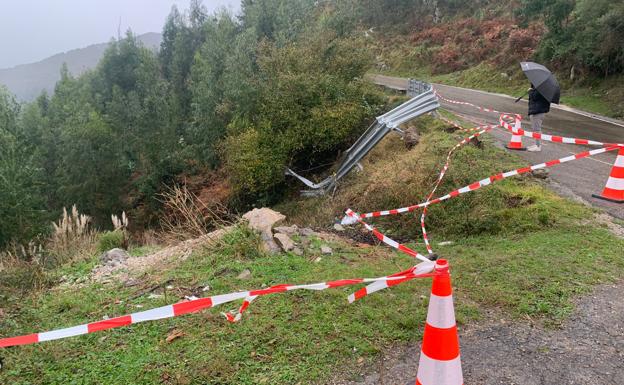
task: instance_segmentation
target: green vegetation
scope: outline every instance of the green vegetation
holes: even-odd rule
[[[110,250],[114,248],[123,248],[125,240],[125,236],[123,232],[119,230],[113,231],[107,231],[99,235],[98,240],[98,251],[103,252]]]
[[[323,383],[333,375],[361,370],[389,345],[399,341],[415,343],[421,336],[430,281],[418,280],[382,291],[350,305],[344,299],[353,289],[346,288],[319,292],[295,292],[264,297],[255,301],[239,324],[228,324],[219,312],[237,308],[238,304],[227,305],[198,314],[132,326],[69,339],[3,350],[4,367],[0,374],[0,382],[13,384],[62,383],[72,381],[139,384],[165,383],[252,384]],[[242,228],[232,232],[220,246],[197,253],[172,271],[152,271],[140,278],[138,287],[94,284],[56,288],[52,292],[26,297],[17,308],[12,301],[0,303],[9,314],[0,320],[1,329],[8,334],[26,333],[82,323],[171,303],[194,289],[210,285],[209,294],[218,294],[270,284],[315,282],[337,278],[386,275],[412,263],[410,258],[390,251],[385,247],[355,247],[343,242],[329,243],[336,252],[317,263],[312,262],[321,253],[315,248],[303,257],[293,255],[265,256],[257,252],[257,239]],[[458,321],[460,326],[480,318],[483,309],[494,307],[511,316],[522,318],[528,316],[555,324],[571,311],[573,297],[590,289],[593,284],[620,279],[624,263],[620,251],[624,243],[603,229],[570,224],[556,229],[545,229],[514,235],[485,235],[469,238],[459,237],[452,246],[433,246],[452,263]],[[160,292],[162,297],[150,298],[147,294],[128,300],[143,288],[166,282],[175,289]],[[244,282],[235,278],[242,269],[250,269],[253,278]],[[165,337],[178,330],[184,334],[169,344]]]
[[[299,199],[298,184],[287,185],[283,172],[286,166],[326,175],[330,165],[376,115],[394,103],[362,79],[367,71],[384,71],[513,94],[523,91],[526,83],[515,62],[543,52],[541,36],[554,44],[552,19],[562,8],[547,8],[545,22],[528,11],[539,2],[456,1],[374,0],[323,1],[244,0],[239,17],[222,12],[209,16],[197,0],[186,13],[173,9],[164,27],[162,49],[156,54],[142,46],[131,32],[111,44],[96,69],[74,79],[64,67],[53,95],[42,94],[33,104],[19,105],[8,93],[0,89],[0,248],[7,250],[0,255],[0,329],[3,337],[69,326],[173,303],[187,295],[223,293],[281,283],[300,283],[385,275],[407,267],[414,261],[384,247],[363,246],[348,241],[312,239],[303,257],[288,253],[270,257],[258,251],[258,238],[239,226],[222,242],[198,252],[169,271],[155,267],[137,279],[137,286],[88,281],[99,252],[128,241],[116,231],[100,234],[94,228],[109,228],[110,213],[128,212],[137,233],[156,225],[167,210],[167,191],[189,188],[173,206],[194,223],[188,230],[174,218],[168,221],[172,239],[201,235],[215,218],[211,198],[239,212],[253,205],[275,205],[296,224],[323,227],[339,218],[347,206],[359,211],[393,208],[420,202],[435,182],[447,153],[460,137],[429,116],[413,122],[421,136],[419,145],[408,151],[396,136],[389,136],[362,162],[365,172],[348,176],[334,197]],[[2,350],[5,366],[0,372],[0,383],[257,384],[321,383],[348,366],[361,371],[381,350],[394,343],[418,341],[423,326],[429,281],[423,280],[397,286],[348,306],[344,297],[353,289],[286,293],[258,299],[239,325],[230,325],[217,313],[231,307],[44,344]],[[482,309],[496,308],[503,317],[532,317],[555,326],[571,311],[573,296],[590,290],[594,284],[622,279],[624,242],[603,229],[587,225],[594,211],[554,195],[530,175],[505,180],[430,208],[427,224],[435,249],[451,261],[460,325],[482,317]],[[483,178],[525,164],[485,139],[459,149],[439,191],[440,195]],[[585,52],[575,65],[583,79],[570,81],[566,100],[594,104],[597,98],[611,100],[604,113],[619,115],[621,90],[605,84],[616,76],[619,56]],[[414,214],[379,219],[374,223],[385,233],[406,243],[420,238],[419,222]],[[600,3],[592,27],[610,33],[616,7]],[[589,17],[584,1],[578,1],[566,15],[575,20]],[[322,243],[330,243],[335,252],[318,260]],[[129,253],[143,256],[155,249],[139,245]],[[61,209],[75,203],[88,217]],[[235,278],[246,268],[253,273],[248,281]],[[46,227],[63,210],[63,215],[52,231]],[[359,228],[346,231],[361,240]],[[200,205],[191,200],[200,196],[208,199]],[[422,251],[422,242],[411,245]]]

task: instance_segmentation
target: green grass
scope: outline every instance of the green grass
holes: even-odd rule
[[[345,303],[350,288],[311,292],[295,292],[264,297],[255,302],[239,324],[227,324],[218,312],[236,308],[234,304],[196,314],[36,345],[8,349],[0,353],[5,358],[5,367],[0,373],[0,383],[15,384],[98,383],[151,384],[155,383],[258,384],[321,383],[337,371],[360,370],[388,345],[401,341],[417,343],[421,335],[425,314],[429,280],[418,280],[377,293],[351,305]],[[438,248],[440,253],[451,261],[459,325],[478,320],[482,309],[496,307],[513,317],[537,317],[556,324],[570,312],[574,296],[589,291],[594,284],[620,279],[624,261],[620,252],[624,243],[603,229],[584,226],[571,226],[514,236],[483,236],[456,240],[452,245]],[[9,315],[0,320],[2,334],[11,335],[68,326],[163,305],[177,300],[178,290],[211,285],[210,295],[280,283],[314,282],[340,278],[383,275],[410,266],[411,258],[381,248],[355,248],[341,242],[331,244],[336,253],[314,264],[315,253],[301,257],[288,254],[269,257],[256,252],[256,237],[239,228],[222,245],[196,254],[172,271],[151,273],[143,277],[145,286],[168,281],[175,287],[166,297],[150,299],[145,295],[130,301],[117,302],[131,296],[138,288],[93,285],[83,288],[64,288],[26,298],[19,304],[8,304]],[[172,329],[178,329],[187,334],[169,344],[164,340]],[[244,268],[253,271],[251,280],[241,281],[235,278]]]
[[[0,350],[5,366],[0,372],[0,384],[323,384],[335,373],[354,374],[367,370],[379,352],[398,343],[419,343],[425,319],[430,280],[418,280],[381,291],[350,305],[345,300],[354,287],[314,292],[300,291],[257,298],[239,324],[228,324],[219,313],[237,308],[238,302],[199,313],[41,344]],[[555,195],[529,177],[509,179],[432,207],[427,224],[435,250],[450,260],[455,291],[456,313],[460,326],[481,320],[484,310],[495,309],[502,318],[530,318],[555,327],[571,313],[576,296],[590,291],[595,285],[622,279],[624,269],[623,242],[602,227],[580,224],[595,213],[591,209]],[[171,270],[152,270],[139,277],[140,284],[131,288],[118,284],[89,284],[85,286],[61,286],[45,291],[0,293],[0,336],[12,336],[76,325],[173,303],[190,294],[214,295],[284,283],[313,283],[335,279],[382,276],[402,270],[414,263],[412,259],[383,247],[359,247],[347,242],[312,239],[304,257],[291,254],[268,256],[258,252],[258,237],[240,226],[219,244],[198,252]],[[432,184],[447,152],[458,136],[441,131],[445,126],[428,118],[415,123],[421,125],[421,143],[409,152],[395,136],[387,139],[365,159],[363,172],[349,178],[334,197],[294,200],[281,206],[301,226],[310,223],[330,225],[348,205],[356,210],[390,208],[419,201]],[[468,146],[457,151],[440,194],[496,172],[525,164],[514,156],[496,148],[486,138],[483,148]],[[375,221],[382,231],[411,240],[419,239],[417,218],[412,214]],[[68,276],[75,280],[87,275],[98,261],[96,256],[48,273],[52,277]],[[315,262],[324,243],[332,247],[335,253]],[[164,340],[174,328],[186,333],[169,344]],[[144,290],[157,286],[174,288],[155,291],[163,296],[152,298]],[[246,268],[253,272],[249,281],[235,278]],[[139,256],[154,251],[149,248],[134,248],[131,253]],[[451,240],[451,245],[437,247],[437,242]],[[424,252],[422,241],[411,245]],[[200,290],[208,284],[211,289],[205,294]]]

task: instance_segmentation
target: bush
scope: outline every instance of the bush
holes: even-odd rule
[[[114,248],[125,248],[125,236],[123,232],[124,231],[116,230],[113,231],[107,231],[99,235],[98,240],[98,252],[104,252],[110,250]]]

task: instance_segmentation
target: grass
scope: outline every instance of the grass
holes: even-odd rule
[[[219,312],[237,308],[238,304],[229,304],[205,312],[36,345],[0,350],[5,365],[0,372],[0,383],[13,384],[155,384],[322,384],[335,375],[355,375],[368,369],[380,351],[398,343],[418,343],[423,329],[430,281],[418,280],[382,291],[350,305],[345,300],[352,287],[316,292],[301,291],[274,295],[257,299],[238,324],[227,324]],[[592,218],[593,210],[558,197],[530,177],[510,179],[433,207],[428,222],[435,250],[451,261],[458,321],[460,326],[483,319],[485,309],[496,309],[503,317],[521,319],[530,317],[555,327],[571,313],[576,295],[589,292],[595,284],[622,279],[624,240],[615,237],[604,228],[582,224],[582,219]],[[286,253],[269,257],[258,251],[258,237],[240,226],[217,245],[198,252],[171,270],[152,270],[138,278],[140,285],[131,288],[120,284],[61,286],[24,295],[0,296],[4,316],[0,316],[0,328],[3,337],[75,325],[172,303],[209,285],[207,296],[283,283],[311,283],[334,279],[382,276],[411,266],[412,259],[381,246],[360,247],[350,242],[312,239],[304,257]],[[441,123],[425,118],[418,123],[422,135],[420,144],[409,152],[396,137],[389,137],[364,161],[364,171],[350,178],[334,197],[294,200],[281,206],[295,223],[329,226],[347,205],[357,209],[379,209],[419,201],[429,188],[455,135],[443,132]],[[524,163],[486,142],[482,149],[470,145],[457,152],[441,194],[468,181]],[[416,217],[406,215],[375,222],[383,231],[411,240],[418,239]],[[86,275],[96,262],[95,258],[61,268],[58,273]],[[163,296],[136,295],[145,289],[160,284],[174,288],[155,291]],[[315,262],[324,243],[335,251]],[[185,334],[169,344],[165,338],[175,329]],[[249,281],[235,278],[246,268],[253,272]],[[144,255],[150,249],[136,249],[135,255]],[[438,246],[442,241],[452,240],[452,245]],[[422,252],[422,242],[411,243]]]

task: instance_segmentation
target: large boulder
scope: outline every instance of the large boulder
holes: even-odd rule
[[[273,227],[284,221],[286,217],[284,215],[269,208],[262,208],[260,209],[253,209],[242,216],[242,218],[248,222],[248,226],[260,234],[264,251],[273,254],[279,253],[281,249],[280,248],[275,241],[273,235]]]

